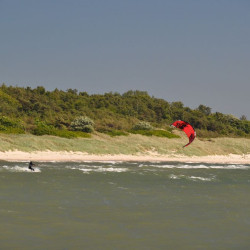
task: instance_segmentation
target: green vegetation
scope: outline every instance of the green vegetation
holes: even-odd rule
[[[133,130],[144,130],[148,131],[149,130],[153,130],[153,128],[149,122],[144,122],[142,121],[138,123],[134,126]]]
[[[12,119],[8,117],[4,116],[0,116],[0,132],[3,133],[12,134],[10,133],[20,134],[25,133],[24,128],[21,121],[16,119]]]
[[[44,151],[48,150],[57,152],[58,151],[63,151],[82,152],[92,154],[123,154],[127,155],[146,154],[178,154],[190,156],[196,155],[197,156],[213,155],[214,154],[219,155],[238,154],[245,155],[250,153],[250,146],[249,139],[245,138],[217,138],[209,139],[201,138],[196,138],[192,145],[183,149],[183,145],[188,142],[187,137],[180,132],[181,138],[182,139],[176,138],[171,139],[153,136],[144,136],[137,134],[131,134],[127,136],[112,137],[103,133],[97,133],[92,134],[92,138],[76,138],[70,139],[47,135],[41,136],[37,136],[29,134],[0,134],[0,152],[17,150],[25,152],[40,151]]]
[[[81,117],[76,117],[73,121],[70,126],[73,131],[80,131],[88,133],[90,133],[94,131],[94,124],[93,119],[92,121],[89,117],[85,116],[79,116]]]
[[[112,131],[103,132],[111,136],[128,136],[129,134],[123,131],[115,130],[110,130]]]
[[[250,123],[243,114],[240,120],[231,115],[226,115],[218,112],[212,113],[211,108],[201,105],[196,109],[191,109],[185,106],[180,102],[174,102],[170,103],[164,100],[149,96],[147,92],[139,91],[129,91],[123,94],[115,93],[106,93],[102,95],[90,95],[85,92],[81,92],[71,89],[64,91],[56,89],[53,91],[48,91],[43,87],[38,87],[34,89],[9,86],[3,84],[0,87],[0,133],[30,133],[36,135],[54,135],[68,138],[83,137],[88,137],[93,130],[113,136],[126,135],[129,133],[140,133],[138,134],[161,136],[169,138],[175,137],[170,131],[165,131],[173,121],[181,119],[186,121],[193,125],[196,130],[198,137],[210,138],[217,137],[250,137]]]
[[[180,136],[174,134],[164,130],[131,130],[130,132],[134,134],[139,134],[147,136],[154,136],[170,138],[180,138]]]
[[[35,128],[31,132],[35,135],[41,136],[42,135],[51,135],[58,136],[66,138],[72,138],[83,137],[88,138],[92,137],[88,133],[80,131],[69,131],[65,129],[57,129],[51,125],[48,125],[45,123],[37,120]]]

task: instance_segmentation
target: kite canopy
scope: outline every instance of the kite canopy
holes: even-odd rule
[[[195,138],[196,137],[196,133],[192,126],[188,123],[184,121],[179,120],[177,121],[176,121],[172,124],[170,125],[180,129],[185,132],[189,139],[189,143],[182,147],[185,147],[192,143],[192,142]]]

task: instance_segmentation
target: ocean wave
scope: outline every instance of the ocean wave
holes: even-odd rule
[[[89,170],[94,169],[92,170],[96,169],[103,168],[103,166],[93,165],[85,165],[81,164],[77,166],[66,166],[67,169],[78,170],[85,169]]]
[[[177,180],[181,179],[185,179],[195,181],[211,181],[215,180],[215,176],[209,177],[192,176],[180,175],[176,175],[172,174],[168,176],[170,177],[168,178]]]
[[[11,172],[22,172],[35,173],[39,173],[42,171],[38,168],[34,168],[34,171],[31,170],[27,167],[13,166],[15,167],[8,166],[4,165],[6,166],[2,166],[2,168]]]
[[[248,165],[212,165],[206,165],[202,164],[198,165],[188,165],[190,164],[176,165],[171,164],[167,165],[145,165],[141,164],[137,167],[143,168],[141,167],[149,167],[165,169],[222,169],[226,170],[233,169],[250,169],[250,166]]]
[[[186,178],[196,181],[196,180],[205,181],[210,181],[214,180],[214,177],[208,178],[196,176],[189,176]]]
[[[232,165],[218,166],[214,165],[216,166],[211,166],[208,168],[215,169],[223,169],[228,170],[241,169],[245,170],[250,169],[250,166],[244,165]]]
[[[211,168],[209,166],[201,165],[175,165],[169,164],[171,165],[142,165],[144,166],[139,165],[139,167],[151,167],[155,168],[168,169],[207,169]]]
[[[85,163],[101,163],[115,165],[116,164],[120,164],[124,162],[125,161],[107,161],[109,160],[105,161],[106,160],[102,161],[82,161]]]
[[[130,169],[126,168],[116,168],[110,167],[108,168],[100,167],[98,168],[79,168],[79,170],[85,173],[96,172],[114,172],[119,173],[126,172]]]
[[[176,175],[173,174],[169,175],[169,178],[172,179],[180,179],[184,177],[184,175]]]
[[[100,168],[100,166],[96,165],[86,165],[81,164],[80,163],[79,168],[83,167],[86,168]]]

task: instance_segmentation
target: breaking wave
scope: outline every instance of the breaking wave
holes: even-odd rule
[[[35,173],[39,173],[42,171],[38,168],[34,168],[34,171],[31,170],[26,167],[15,166],[11,167],[13,166],[8,166],[4,165],[3,167],[2,165],[2,169],[12,172],[22,172]]]
[[[198,165],[184,164],[179,164],[175,165],[171,164],[161,165],[154,165],[150,164],[150,165],[145,164],[140,164],[139,166],[140,168],[145,167],[150,167],[164,169],[164,168],[167,169],[222,169],[226,170],[241,169],[250,169],[250,166],[248,165],[238,165],[234,164],[230,165],[206,165],[202,164]]]
[[[127,172],[128,170],[128,168],[115,168],[111,167],[107,168],[100,167],[98,168],[92,169],[86,168],[88,169],[84,168],[80,168],[79,170],[85,173],[94,172],[117,172],[115,173]]]
[[[133,174],[138,174],[142,175],[147,174],[155,174],[166,173],[167,175],[172,174],[171,172],[177,173],[180,175],[170,175],[169,178],[172,179],[188,178],[181,175],[187,175],[187,171],[191,170],[192,174],[189,178],[191,180],[195,180],[210,181],[210,178],[200,177],[199,173],[200,174],[205,176],[212,171],[220,170],[224,171],[231,170],[250,170],[250,164],[209,164],[201,163],[203,164],[193,163],[169,163],[165,162],[161,163],[155,162],[118,162],[107,161],[103,162],[83,162],[61,163],[39,163],[37,167],[35,167],[35,171],[29,170],[27,164],[22,163],[15,165],[12,163],[8,164],[4,163],[0,166],[0,171],[17,172],[26,172],[28,173],[33,172],[37,173],[41,172],[41,168],[43,171],[60,170],[67,169],[80,171],[87,174],[92,173],[120,173],[129,172]],[[196,169],[198,177],[193,173]]]
[[[172,179],[177,180],[181,179],[185,179],[195,181],[214,181],[216,179],[215,176],[209,178],[207,177],[194,176],[178,175],[171,174],[170,176],[169,174],[169,178]]]
[[[77,170],[82,171],[82,172],[87,174],[91,172],[113,172],[120,173],[129,171],[129,169],[127,168],[110,167],[97,166],[93,165],[79,165],[79,167],[73,167],[67,166],[68,169]]]

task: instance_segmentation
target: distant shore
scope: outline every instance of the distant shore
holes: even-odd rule
[[[8,151],[4,152],[0,152],[0,160],[5,161],[13,161],[11,162],[26,161],[49,162],[55,161],[56,162],[71,162],[75,161],[78,162],[91,161],[95,162],[104,161],[137,161],[142,162],[146,161],[175,162],[184,162],[201,163],[242,164],[250,164],[250,154],[246,155],[238,155],[234,154],[224,155],[193,156],[177,155],[161,155],[150,152],[147,154],[125,155],[124,154],[110,155],[109,154],[101,155],[90,154],[79,152],[75,152],[61,151],[57,152],[51,151],[35,151],[31,152],[13,151]]]
[[[13,135],[11,134],[0,134],[0,160],[5,161],[42,161],[46,162],[53,161],[62,161],[60,162],[72,161],[158,161],[208,163],[250,164],[250,139],[242,138],[221,138],[203,139],[197,138],[190,146],[183,148],[187,140],[186,135],[179,134],[183,137],[170,139],[151,136],[134,135],[113,137],[100,133],[96,133],[90,138],[67,139],[53,136],[36,136],[28,134]]]

